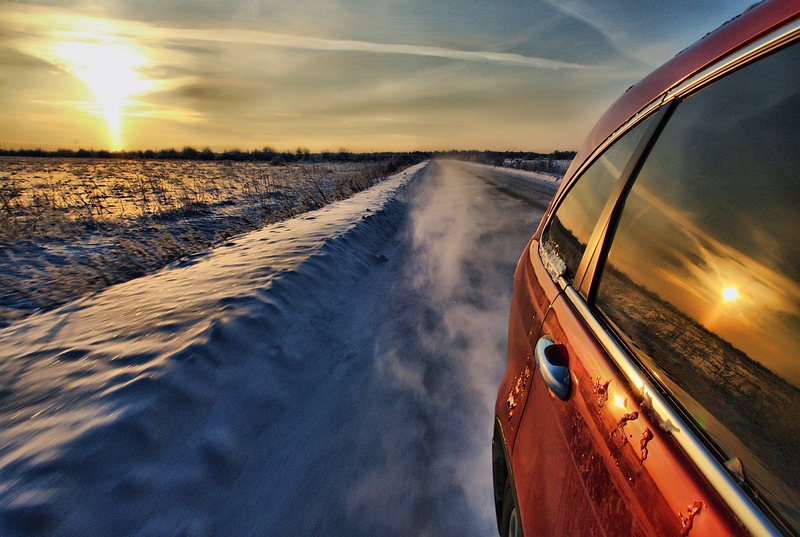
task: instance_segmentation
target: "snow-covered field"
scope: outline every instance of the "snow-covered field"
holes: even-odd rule
[[[396,156],[353,162],[301,162],[293,164],[273,164],[265,162],[67,158],[0,157],[0,328],[32,313],[47,310],[106,287],[156,271],[174,261],[201,253],[230,238],[345,198],[384,179],[386,175],[414,162],[414,156]]]
[[[550,182],[506,180],[501,172],[443,160],[412,168],[348,199],[239,237],[208,253],[44,313],[35,314],[0,331],[0,534],[15,535],[488,535],[496,533],[491,488],[490,444],[494,398],[505,360],[506,323],[514,265],[557,185]]]

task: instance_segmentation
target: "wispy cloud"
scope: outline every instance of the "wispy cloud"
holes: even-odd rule
[[[216,42],[247,44],[307,50],[347,52],[359,52],[381,54],[394,54],[433,57],[475,62],[493,62],[545,69],[583,69],[583,65],[504,52],[458,50],[441,47],[407,44],[393,44],[351,40],[339,40],[265,32],[228,29],[204,30],[153,28],[152,37],[166,37]]]
[[[292,49],[334,52],[354,52],[378,54],[390,54],[440,58],[470,62],[487,62],[550,70],[571,69],[584,69],[585,65],[507,52],[453,49],[444,47],[397,43],[385,43],[357,40],[344,40],[231,28],[192,29],[164,27],[138,22],[93,17],[49,9],[19,6],[8,14],[12,29],[21,29],[25,34],[68,35],[73,37],[90,36],[99,28],[107,35],[117,34],[123,37],[154,41],[179,40],[236,44],[244,44]]]

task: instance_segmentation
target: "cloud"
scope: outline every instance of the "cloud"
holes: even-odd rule
[[[6,58],[21,63],[16,81],[42,80],[60,69],[53,47],[63,42],[76,41],[134,49],[145,61],[134,69],[141,79],[155,83],[134,97],[121,110],[126,137],[132,147],[209,146],[219,148],[268,144],[280,147],[391,149],[470,147],[551,149],[575,147],[592,121],[623,89],[640,77],[642,68],[625,59],[604,35],[577,18],[535,0],[519,5],[508,1],[489,5],[482,0],[430,2],[426,1],[299,0],[295,3],[229,2],[222,4],[201,0],[194,11],[183,2],[184,18],[170,6],[159,11],[158,2],[131,3],[121,0],[100,3],[78,1],[71,9],[6,3],[0,36],[7,50],[21,51],[38,60],[26,65],[22,54]],[[21,82],[8,88],[6,101],[24,102],[31,90]],[[36,95],[45,100],[47,89],[53,102],[62,101],[60,86],[50,83],[37,86]],[[93,122],[81,109],[64,107],[63,114],[76,124]],[[77,82],[70,100],[92,100]],[[0,139],[16,137],[7,127],[0,127]],[[70,78],[62,71],[59,80]]]
[[[356,52],[380,54],[394,54],[433,57],[472,62],[494,62],[543,69],[578,69],[586,67],[578,64],[503,52],[459,50],[433,46],[381,43],[363,41],[330,39],[265,32],[231,29],[209,30],[179,29],[158,29],[157,34],[181,39],[259,45],[286,48],[335,52]]]
[[[623,56],[597,21],[603,17],[586,16],[580,9],[562,8],[545,0],[488,3],[483,0],[445,0],[434,2],[427,0],[304,0],[261,2],[257,0],[222,1],[202,0],[167,2],[160,0],[109,0],[101,5],[87,0],[52,0],[49,7],[11,3],[5,12],[37,11],[57,25],[69,20],[117,22],[154,38],[210,41],[327,51],[344,51],[431,56],[471,62],[499,62],[531,68],[558,69],[614,62]]]
[[[580,21],[601,35],[616,49],[622,51],[630,58],[643,63],[646,69],[655,68],[678,52],[737,15],[752,4],[754,0],[707,0],[701,3],[694,0],[674,0],[643,8],[641,0],[543,0],[567,17]]]
[[[515,53],[492,50],[466,50],[437,46],[397,43],[386,43],[361,40],[335,39],[235,28],[173,28],[153,25],[146,23],[94,17],[31,7],[19,6],[12,16],[12,22],[34,35],[42,33],[80,35],[90,36],[94,30],[100,28],[108,35],[116,34],[141,39],[165,41],[177,40],[245,44],[274,47],[335,52],[354,52],[380,54],[395,54],[444,58],[458,61],[477,62],[494,62],[540,69],[577,69],[586,67],[580,64]]]

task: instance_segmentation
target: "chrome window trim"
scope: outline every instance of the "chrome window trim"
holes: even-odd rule
[[[667,91],[662,100],[662,104],[673,100],[682,98],[719,78],[740,67],[787,44],[800,37],[800,20],[797,20],[770,33],[728,56],[685,81],[676,87]]]
[[[661,114],[649,130],[645,132],[615,180],[615,184],[591,234],[580,262],[575,271],[573,284],[582,289],[589,268],[593,269],[594,265],[590,263],[598,255],[597,248],[603,245],[605,234],[603,229],[607,226],[624,188],[636,174],[638,166],[665,122],[664,112],[670,110],[659,103],[654,103],[642,110],[606,139],[568,182],[550,207],[544,230],[548,228],[563,199],[568,195],[572,188],[586,170],[595,164],[600,155],[615,142],[646,120]],[[545,249],[545,233],[543,233],[538,249],[538,255],[553,279],[561,281],[564,272],[551,270],[553,266]],[[533,247],[530,254],[533,257]]]
[[[594,164],[595,160],[611,145],[618,139],[647,118],[659,108],[663,103],[663,95],[662,95],[634,115],[604,140],[584,161],[564,186],[554,206],[557,207],[563,197],[567,194],[573,183],[577,181],[587,168]]]
[[[598,321],[585,301],[572,286],[567,286],[564,290],[565,297],[575,309],[628,381],[638,392],[642,401],[641,405],[651,417],[656,422],[673,437],[702,474],[751,534],[757,536],[777,536],[782,535],[738,484],[733,476],[709,451],[687,423],[673,408],[648,379],[642,375],[640,366],[634,361],[611,333]]]
[[[595,277],[606,247],[609,242],[609,237],[613,237],[614,229],[620,210],[621,205],[626,197],[626,192],[638,175],[640,169],[651,149],[656,142],[674,107],[671,103],[653,108],[653,112],[645,115],[635,125],[640,125],[644,121],[653,121],[639,141],[620,174],[608,200],[602,211],[588,243],[575,277],[574,286],[579,292],[589,300],[593,300],[592,288],[596,286]],[[631,131],[626,129],[625,134]]]

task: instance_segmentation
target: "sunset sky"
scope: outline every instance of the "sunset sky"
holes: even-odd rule
[[[387,0],[55,0],[0,2],[0,148],[147,149],[190,146],[221,149],[274,147],[281,150],[308,147],[313,151],[347,149],[354,151],[464,149],[533,150],[575,149],[606,107],[629,86],[670,57],[752,4],[754,0]]]

